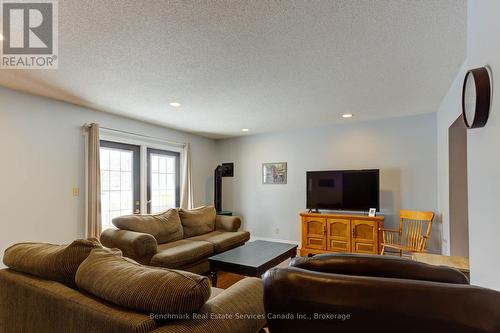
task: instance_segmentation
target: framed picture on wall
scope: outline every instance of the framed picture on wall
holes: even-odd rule
[[[277,162],[275,163],[263,163],[262,170],[263,184],[287,184],[287,162]]]

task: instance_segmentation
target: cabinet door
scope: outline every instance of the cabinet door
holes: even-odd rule
[[[373,221],[357,220],[352,220],[352,252],[378,254],[378,237],[377,222]]]
[[[302,232],[304,236],[305,246],[306,248],[322,250],[326,249],[326,218],[307,217],[303,217],[303,228]]]
[[[350,220],[346,219],[327,219],[327,250],[337,252],[351,252],[351,231]]]

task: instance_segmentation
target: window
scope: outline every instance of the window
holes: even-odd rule
[[[148,212],[154,214],[168,209],[174,207],[178,207],[180,198],[179,191],[179,153],[167,151],[148,148]]]
[[[112,226],[111,220],[116,217],[140,212],[140,190],[139,186],[140,168],[139,160],[140,156],[140,146],[130,145],[106,141],[101,141],[100,156],[101,178],[101,196],[102,228],[103,230]]]
[[[144,145],[136,145],[100,140],[101,191],[102,230],[113,227],[112,219],[119,216],[144,213],[156,213],[179,206],[180,202],[180,153],[172,151],[151,148]],[[141,174],[141,168],[148,171]],[[141,156],[146,157],[141,160]]]

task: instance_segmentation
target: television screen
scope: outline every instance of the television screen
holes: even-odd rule
[[[367,211],[371,208],[376,208],[378,212],[380,210],[379,199],[379,169],[374,170],[356,170],[334,171],[315,171],[307,172],[307,208],[310,209]]]

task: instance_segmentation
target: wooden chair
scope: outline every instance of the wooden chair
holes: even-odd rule
[[[434,212],[424,212],[405,210],[400,210],[400,222],[399,229],[389,229],[381,228],[378,230],[382,233],[381,254],[382,256],[387,248],[395,250],[402,256],[403,252],[426,252],[427,242],[430,236],[432,224],[434,216]]]

